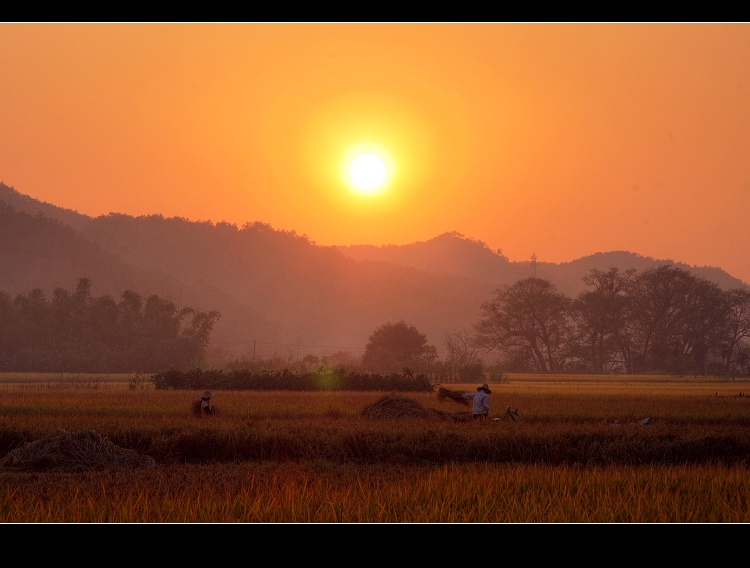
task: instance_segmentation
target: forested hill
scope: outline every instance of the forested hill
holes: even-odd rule
[[[157,216],[133,217],[112,214],[94,219],[82,230],[82,234],[119,254],[130,263],[153,269],[159,268],[186,282],[204,282],[244,302],[278,327],[280,340],[296,353],[300,348],[308,351],[357,350],[363,348],[372,330],[388,321],[407,320],[425,333],[436,343],[441,343],[445,332],[472,324],[481,303],[490,292],[489,284],[450,275],[438,275],[415,268],[377,262],[358,262],[333,249],[316,245],[306,237],[290,232],[276,230],[262,223],[247,224],[242,227],[224,223],[198,222]],[[268,334],[256,333],[245,341],[268,342]],[[276,350],[286,356],[284,345]]]
[[[94,218],[35,200],[0,182],[0,200],[5,202],[0,212],[0,290],[15,295],[38,287],[50,294],[55,287],[73,288],[81,277],[90,277],[94,295],[111,294],[116,300],[125,288],[146,296],[156,294],[202,311],[217,310],[222,314],[212,333],[212,346],[236,354],[278,355],[293,358],[309,353],[320,355],[346,349],[360,355],[371,333],[384,323],[403,320],[417,327],[434,346],[443,347],[446,334],[471,327],[480,317],[480,307],[498,287],[532,275],[531,262],[512,262],[483,243],[456,233],[447,233],[423,243],[383,247],[360,246],[328,247],[318,245],[308,238],[258,222],[237,225],[151,215],[136,217],[115,213]],[[660,261],[625,252],[597,254],[560,265],[538,261],[536,275],[549,280],[572,297],[585,287],[581,279],[592,267],[605,271],[612,267],[641,269],[673,261]],[[692,272],[728,288],[744,285],[721,270],[689,267]]]
[[[488,298],[492,288],[484,283],[386,263],[356,261],[330,248],[322,247],[293,232],[279,231],[260,222],[239,227],[225,223],[197,222],[157,215],[136,217],[116,214],[78,220],[78,231],[51,217],[55,209],[33,215],[6,206],[4,213],[15,220],[4,224],[9,228],[0,247],[14,255],[15,263],[0,266],[0,280],[6,283],[3,290],[14,295],[38,287],[50,294],[55,287],[71,288],[89,271],[94,294],[120,294],[125,285],[144,295],[155,293],[200,310],[217,310],[222,314],[212,334],[212,345],[231,353],[292,357],[349,350],[358,356],[375,328],[388,321],[405,320],[419,328],[435,345],[441,345],[447,332],[471,325],[477,318],[481,302]],[[14,205],[26,207],[28,202],[15,201]]]
[[[179,307],[190,306],[201,311],[219,310],[222,318],[214,326],[213,339],[226,342],[255,333],[276,342],[280,341],[277,326],[261,316],[244,302],[202,280],[177,277],[171,272],[149,263],[125,262],[121,255],[104,249],[101,245],[56,219],[47,217],[39,211],[34,215],[16,209],[0,199],[0,291],[13,296],[40,289],[49,300],[56,288],[73,289],[81,278],[89,278],[93,295],[98,296],[108,295],[119,301],[125,291],[132,291],[147,297],[154,294],[174,300]]]
[[[116,255],[106,251],[74,230],[71,226],[38,213],[33,215],[24,211],[16,211],[12,205],[0,200],[0,291],[15,293],[26,292],[37,287],[48,293],[58,286],[74,286],[80,277],[87,277],[96,282],[97,288],[108,294],[142,284],[140,271],[125,263]]]
[[[23,194],[1,182],[0,183],[0,201],[3,201],[17,211],[22,211],[34,216],[40,215],[53,219],[77,229],[87,222],[91,218],[72,210],[35,199]]]

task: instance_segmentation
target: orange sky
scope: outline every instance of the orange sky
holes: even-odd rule
[[[319,244],[407,244],[454,230],[499,249],[513,261],[527,260],[534,251],[539,261],[564,262],[601,251],[622,250],[693,264],[719,266],[750,284],[750,24],[0,24],[0,180],[26,195],[93,216],[115,212],[134,215],[151,214],[236,223],[259,221],[305,235]],[[353,193],[340,177],[340,161],[350,147],[364,142],[378,143],[390,153],[395,167],[388,190],[368,196]]]

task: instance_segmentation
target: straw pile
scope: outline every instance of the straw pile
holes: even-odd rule
[[[471,415],[465,412],[453,413],[449,413],[434,409],[430,409],[426,408],[416,401],[407,397],[390,394],[382,397],[375,402],[365,407],[360,415],[366,418],[386,420],[415,419],[421,418],[456,421],[463,421],[467,419],[471,419]]]
[[[369,418],[382,419],[426,418],[431,416],[432,413],[416,401],[407,397],[390,394],[382,397],[375,402],[365,407],[362,412],[362,416]]]
[[[131,469],[155,466],[155,460],[149,456],[141,455],[134,451],[118,447],[92,430],[72,432],[60,430],[60,434],[33,442],[9,452],[0,462],[0,470],[78,472],[94,469],[99,470],[114,467],[122,469]]]

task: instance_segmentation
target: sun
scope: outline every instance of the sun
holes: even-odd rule
[[[386,175],[385,162],[374,154],[368,153],[364,153],[357,156],[351,163],[349,167],[349,176],[353,184],[361,190],[366,191],[370,191],[382,185]]]
[[[347,186],[356,193],[363,195],[374,195],[380,193],[387,188],[393,175],[393,162],[388,152],[375,144],[360,144],[350,149],[345,155],[342,165],[342,175]]]

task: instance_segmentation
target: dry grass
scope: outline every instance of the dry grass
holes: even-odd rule
[[[553,523],[750,523],[750,488],[745,467],[704,466],[588,468],[568,466],[473,464],[449,464],[437,467],[369,466],[365,467],[315,461],[303,463],[253,462],[163,466],[133,472],[122,470],[87,471],[79,474],[0,474],[0,523]]]
[[[63,430],[59,434],[29,443],[8,453],[0,462],[0,470],[13,471],[44,471],[77,472],[93,469],[105,469],[111,467],[130,469],[155,466],[155,460],[149,456],[141,455],[134,451],[118,447],[94,431],[67,432]]]

